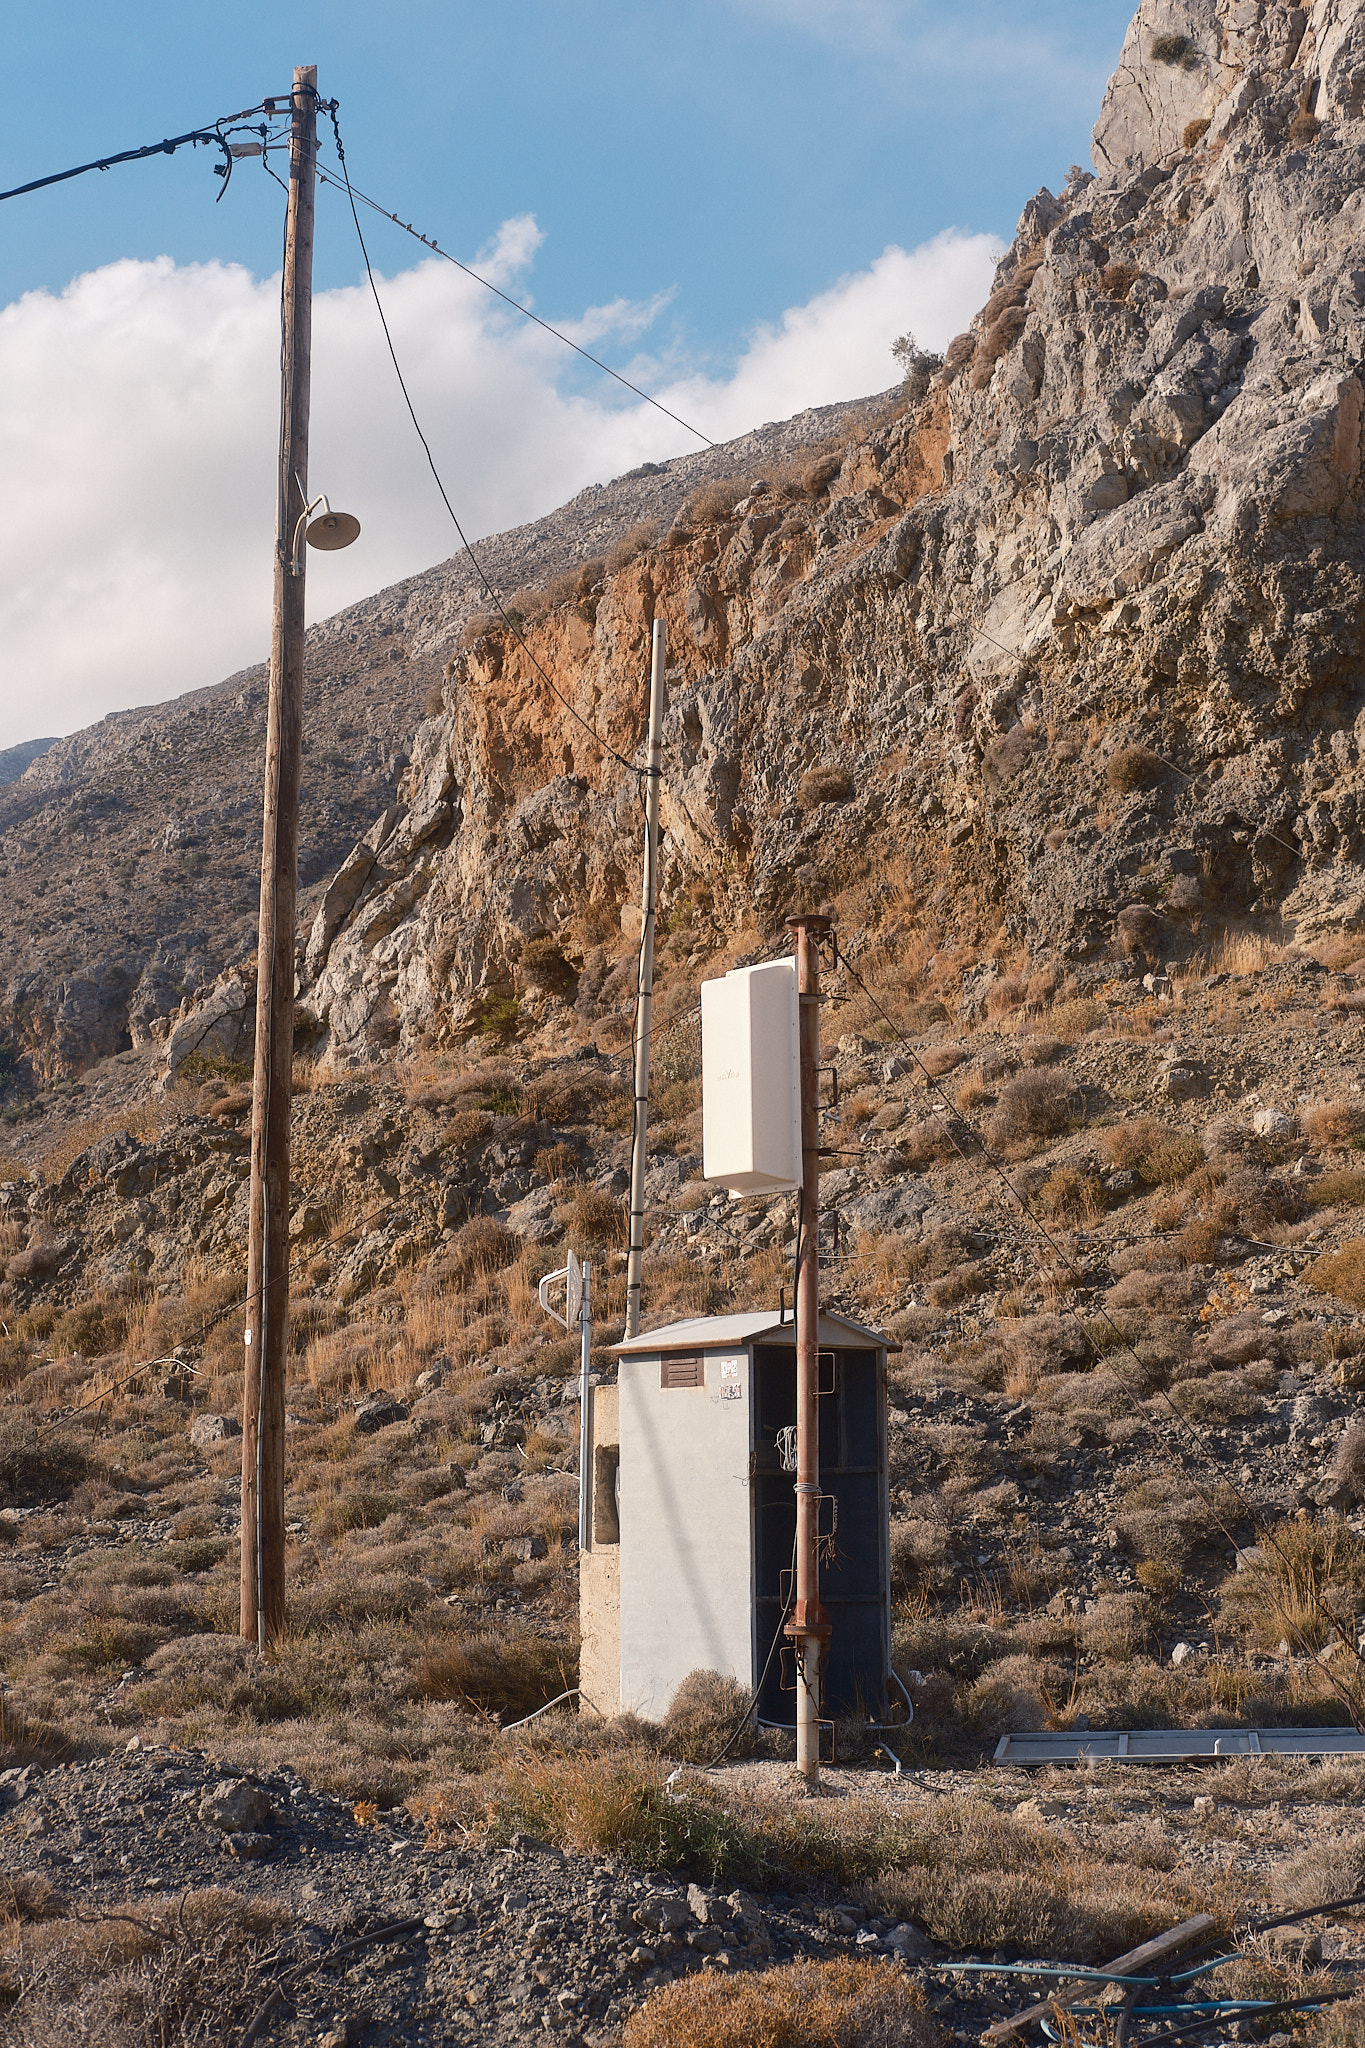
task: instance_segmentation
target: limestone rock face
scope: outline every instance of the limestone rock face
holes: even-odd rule
[[[575,998],[592,1015],[628,1004],[639,884],[638,778],[649,630],[658,615],[669,631],[661,900],[684,962],[750,927],[767,944],[793,903],[857,888],[863,919],[935,889],[966,928],[1004,929],[1053,957],[1169,956],[1230,914],[1277,913],[1302,934],[1365,923],[1361,481],[1365,294],[1365,7],[1334,0],[1306,9],[1242,0],[1143,0],[1104,103],[1089,174],[1029,201],[989,299],[917,410],[883,420],[831,472],[753,488],[727,517],[702,518],[515,635],[489,630],[450,668],[442,713],[419,727],[401,797],[336,873],[308,939],[302,994],[320,1047],[336,1056],[433,1041],[507,1005],[534,1023]]]

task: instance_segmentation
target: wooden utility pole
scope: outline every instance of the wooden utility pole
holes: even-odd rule
[[[638,972],[635,1048],[634,1125],[631,1168],[627,1284],[626,1339],[637,1336],[640,1322],[645,1210],[644,1188],[647,1159],[647,1135],[656,908],[660,762],[665,670],[665,624],[656,617],[653,628],[645,803],[646,822],[642,892],[642,925]]]
[[[794,1643],[797,1669],[797,1767],[812,1790],[819,1786],[819,1727],[822,1668],[832,1630],[819,1596],[818,1524],[819,1504],[818,1355],[819,1287],[819,1019],[820,985],[819,946],[832,930],[830,918],[811,913],[786,920],[795,940],[799,1010],[799,1069],[802,1160],[802,1186],[795,1281],[797,1470],[796,1475],[796,1597],[785,1631]]]
[[[264,1651],[281,1636],[284,1625],[284,1426],[289,1294],[290,1149],[298,825],[304,659],[305,579],[302,563],[294,570],[294,531],[307,505],[313,245],[316,148],[316,66],[294,70],[283,298],[281,422],[257,972],[241,1500],[241,1633]]]

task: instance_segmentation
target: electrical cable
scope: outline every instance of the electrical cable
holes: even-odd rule
[[[224,151],[224,165],[216,167],[223,178],[222,191],[226,192],[234,159],[226,141],[226,134],[259,113],[275,113],[275,101],[267,100],[255,106],[217,119],[211,127],[199,128],[150,144],[110,154],[57,173],[44,176],[0,193],[0,201],[26,195],[75,178],[93,170],[103,171],[120,164],[141,160],[160,154],[171,155],[181,146],[217,146]]]
[[[525,318],[534,323],[710,448],[719,446],[713,440],[550,323],[516,300],[492,282],[439,246],[434,239],[423,234],[397,215],[346,182],[344,186],[320,163],[316,169],[320,181],[347,193],[353,204],[358,201],[411,236],[444,260],[450,263]]]
[[[337,102],[319,102],[319,106],[329,114],[366,273],[391,360],[405,404],[440,495],[466,553],[486,593],[506,627],[523,650],[539,678],[581,727],[590,734],[600,747],[631,774],[640,776],[646,773],[612,746],[589,720],[585,720],[542,667],[508,613],[468,539],[444,485],[403,376],[374,276],[347,170],[336,114]]]
[[[978,1167],[984,1161],[1064,1270],[1067,1262],[1061,1247],[998,1161],[983,1137],[954,1110],[941,1086],[841,949],[837,960],[915,1063],[947,1113],[946,1136],[965,1163]],[[1365,1735],[1365,1716],[1352,1690],[1342,1683],[1309,1642],[1295,1618],[1282,1607],[1271,1590],[1270,1600],[1290,1636],[1309,1659],[1315,1662],[1348,1711],[1355,1730]],[[1101,1354],[1089,1329],[1069,1302],[1062,1310],[1074,1321],[1092,1355],[1108,1363],[1138,1413],[1152,1420],[1139,1395],[1114,1363],[1114,1350]],[[1236,1499],[1259,1540],[1284,1564],[1271,1532],[1240,1487],[1219,1474]],[[1208,1463],[1217,1464],[1201,1431],[1184,1416],[1163,1387],[1158,1392],[1178,1428]],[[1307,1598],[1332,1635],[1350,1650],[1358,1665],[1365,1667],[1360,1648],[1339,1620],[1310,1592]],[[1236,1551],[1240,1549],[1216,1500],[1195,1472],[1190,1478],[1212,1513],[1215,1523]],[[1142,1362],[1129,1339],[1103,1306],[1097,1314],[1115,1336],[1117,1349],[1128,1352],[1141,1372]],[[952,1126],[963,1122],[981,1150],[977,1159],[964,1150]]]

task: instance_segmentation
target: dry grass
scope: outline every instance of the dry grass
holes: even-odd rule
[[[289,1914],[272,1902],[246,1900],[224,1889],[188,1892],[177,1900],[127,1902],[103,1916],[97,1908],[75,1918],[47,1907],[41,1917],[27,1915],[0,1920],[0,1995],[13,2002],[5,2036],[20,2048],[70,2048],[76,2042],[98,2042],[101,2048],[159,2048],[235,2037],[260,2001],[260,1972],[272,1954]]]
[[[1287,1638],[1295,1654],[1318,1650],[1335,1637],[1339,1624],[1355,1643],[1357,1615],[1365,1604],[1365,1541],[1333,1514],[1316,1521],[1285,1521],[1268,1528],[1257,1541],[1258,1554],[1223,1584],[1221,1605],[1224,1622],[1254,1644],[1270,1650]],[[1343,1653],[1342,1664],[1356,1685],[1360,1685],[1354,1658]]]
[[[1101,1134],[1100,1142],[1113,1168],[1135,1170],[1148,1186],[1167,1186],[1183,1183],[1203,1162],[1203,1147],[1188,1134],[1168,1129],[1148,1115],[1109,1128]]]
[[[48,1184],[60,1180],[79,1156],[100,1140],[124,1130],[142,1142],[147,1142],[159,1135],[164,1113],[159,1104],[147,1103],[134,1106],[115,1115],[86,1119],[76,1124],[41,1156],[37,1166],[42,1178]]]
[[[1307,1269],[1303,1276],[1304,1284],[1319,1293],[1331,1296],[1358,1308],[1365,1308],[1365,1236],[1348,1240],[1335,1251],[1316,1259]]]
[[[1070,1075],[1048,1069],[1038,1069],[1015,1076],[1003,1084],[986,1133],[993,1147],[1004,1150],[1062,1134],[1078,1121],[1084,1109],[1080,1092]]]
[[[1302,1121],[1306,1133],[1316,1149],[1333,1149],[1343,1147],[1365,1131],[1365,1105],[1347,1100],[1316,1105],[1304,1113]]]
[[[456,1701],[475,1712],[495,1716],[504,1723],[520,1719],[574,1685],[577,1675],[559,1648],[519,1626],[499,1633],[478,1633],[448,1644],[421,1661],[414,1676],[411,1695],[422,1700]]]
[[[841,1960],[828,1962],[802,1962],[728,1980],[712,1973],[689,1977],[653,1995],[626,2023],[623,2048],[750,2048],[937,2048],[944,2037],[926,2007],[922,1990],[885,1962]]]
[[[1163,781],[1169,772],[1167,763],[1152,751],[1136,744],[1118,749],[1111,757],[1106,768],[1106,780],[1112,790],[1122,793],[1153,787]],[[1122,296],[1128,285],[1136,279],[1136,272],[1126,276],[1123,289],[1115,295]]]

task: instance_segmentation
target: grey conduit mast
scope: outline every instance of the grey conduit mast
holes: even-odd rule
[[[661,740],[665,667],[665,622],[655,617],[653,631],[645,801],[646,817],[635,1049],[634,1116],[629,1208],[629,1241],[625,1337],[630,1339],[639,1333],[643,1260],[654,943],[657,890],[657,859]]]

